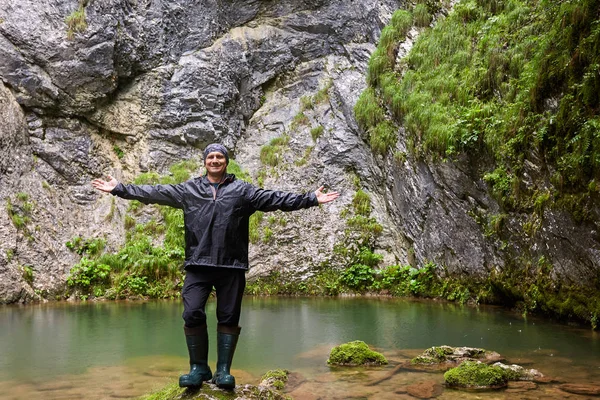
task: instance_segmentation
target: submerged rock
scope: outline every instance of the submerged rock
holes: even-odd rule
[[[538,385],[533,382],[525,381],[509,381],[508,386],[508,387],[505,391],[505,393],[521,393],[537,389]]]
[[[425,399],[434,398],[439,396],[443,393],[443,388],[441,384],[433,380],[429,380],[412,384],[405,387],[406,393],[416,398],[421,399]],[[397,391],[396,393],[401,394]]]
[[[565,392],[581,395],[590,396],[600,396],[600,385],[586,384],[563,384],[559,386],[559,389]]]
[[[327,364],[334,365],[355,366],[360,365],[380,365],[388,363],[387,359],[380,353],[371,350],[365,342],[361,341],[355,341],[347,343],[335,347],[331,350],[329,359],[327,360]]]

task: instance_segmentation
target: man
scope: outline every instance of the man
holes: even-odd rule
[[[256,211],[292,211],[331,202],[339,196],[338,192],[323,193],[323,186],[311,193],[301,195],[260,189],[226,172],[229,159],[227,148],[219,144],[211,144],[203,151],[206,175],[175,185],[123,185],[109,175],[108,180],[96,179],[92,182],[93,188],[127,199],[136,199],[146,204],[155,203],[183,209],[185,226],[185,263],[186,275],[182,292],[184,328],[190,361],[190,372],[180,377],[179,383],[180,387],[200,387],[203,381],[210,380],[220,388],[232,390],[235,386],[235,378],[229,372],[240,332],[239,322],[242,298],[245,286],[245,272],[248,268],[249,217]],[[217,364],[214,377],[207,363],[208,351],[208,335],[206,322],[205,305],[214,286],[217,298]]]

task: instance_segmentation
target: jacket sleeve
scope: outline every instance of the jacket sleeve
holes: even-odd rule
[[[299,194],[277,191],[267,190],[251,186],[249,197],[250,202],[253,208],[257,211],[273,211],[277,210],[288,211],[292,211],[307,208],[318,205],[318,201],[313,191],[305,194]]]
[[[137,200],[145,204],[156,204],[165,205],[177,208],[183,208],[184,192],[184,184],[172,185],[143,185],[125,184],[119,183],[111,192],[111,194],[129,200]]]

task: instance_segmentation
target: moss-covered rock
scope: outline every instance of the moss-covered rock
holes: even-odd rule
[[[451,387],[477,389],[486,389],[499,388],[507,386],[509,379],[509,375],[506,370],[498,366],[490,366],[480,362],[466,361],[456,367],[449,370],[444,374],[445,383]]]
[[[425,350],[422,354],[412,359],[411,362],[413,364],[428,364],[439,363],[447,361],[448,357],[454,353],[454,348],[447,346],[435,346]]]
[[[457,365],[465,361],[481,361],[489,363],[501,360],[502,358],[498,353],[480,348],[462,347],[453,347],[444,345],[442,346],[435,346],[427,349],[420,355],[411,360],[411,365],[424,366],[442,364]]]
[[[380,365],[388,363],[387,359],[380,353],[371,350],[365,342],[361,341],[355,341],[347,343],[335,347],[331,350],[329,358],[326,362],[330,365],[348,365],[352,366],[361,365]]]
[[[505,370],[506,373],[509,380],[514,381],[529,381],[541,378],[545,376],[542,373],[534,369],[527,369],[521,366],[516,364],[508,365],[498,362],[493,364],[494,367],[499,367]]]
[[[262,380],[260,384],[261,386],[272,387],[278,390],[283,390],[288,380],[289,370],[277,369],[275,370],[271,370],[266,373],[262,376]]]
[[[280,392],[274,385],[268,384],[263,385],[263,381],[258,386],[246,384],[247,385],[237,385],[234,390],[226,390],[220,389],[215,385],[208,383],[204,383],[200,389],[184,388],[180,388],[177,383],[173,383],[156,392],[140,397],[139,400],[242,400],[291,400],[291,397]],[[273,374],[273,377],[277,376],[282,379],[281,375]],[[287,380],[287,371],[285,371],[285,376]]]

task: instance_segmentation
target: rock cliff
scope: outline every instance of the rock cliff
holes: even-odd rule
[[[382,30],[395,10],[405,6],[404,1],[380,0],[232,1],[94,0],[23,1],[0,0],[0,145],[0,302],[7,303],[52,297],[64,291],[67,272],[79,259],[64,244],[74,236],[106,238],[109,248],[116,249],[124,240],[123,220],[127,206],[124,201],[92,191],[90,180],[108,173],[128,182],[141,172],[155,170],[165,174],[171,164],[186,159],[198,159],[205,144],[218,141],[228,146],[237,162],[265,187],[298,192],[313,190],[322,184],[343,194],[332,205],[279,216],[286,222],[273,227],[273,240],[252,245],[250,277],[276,270],[294,271],[301,278],[323,263],[331,263],[333,246],[344,238],[345,220],[340,216],[360,187],[370,195],[374,216],[384,229],[376,247],[387,265],[394,263],[421,265],[431,260],[447,267],[448,271],[481,275],[522,253],[550,258],[558,276],[582,283],[599,272],[600,252],[596,223],[579,224],[563,213],[547,211],[539,228],[531,238],[515,237],[508,245],[488,235],[476,216],[499,209],[481,177],[483,159],[429,165],[410,157],[402,162],[374,155],[364,141],[352,110],[365,85],[366,66]],[[260,149],[283,135],[285,144],[278,149],[278,166],[262,165]],[[525,217],[511,214],[503,228],[510,235],[512,221]],[[397,150],[406,150],[406,139],[400,131]],[[72,22],[77,13],[84,13],[79,25]]]

